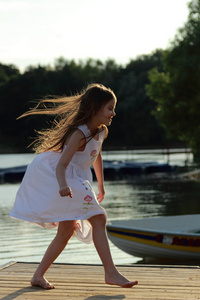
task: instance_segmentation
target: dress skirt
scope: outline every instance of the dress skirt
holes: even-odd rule
[[[36,156],[28,167],[24,177],[17,193],[14,205],[10,213],[11,217],[35,223],[46,228],[53,228],[57,227],[59,222],[70,220],[76,220],[76,227],[75,236],[80,240],[86,243],[90,243],[93,241],[92,236],[92,228],[88,219],[96,215],[103,214],[106,216],[106,212],[100,205],[97,200],[95,193],[92,187],[92,176],[90,168],[83,168],[73,163],[69,164],[66,170],[66,176],[67,184],[71,187],[73,196],[72,198],[68,197],[61,197],[59,193],[59,186],[56,177],[55,169],[61,154],[53,151],[48,151]]]

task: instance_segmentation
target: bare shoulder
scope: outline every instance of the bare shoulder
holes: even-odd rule
[[[103,136],[103,140],[107,138],[108,134],[108,130],[107,126],[103,125],[101,129]]]
[[[83,132],[79,129],[77,128],[74,132],[71,137],[74,136],[77,138],[83,139],[85,137]]]

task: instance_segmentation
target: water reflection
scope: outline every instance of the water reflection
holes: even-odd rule
[[[182,181],[172,179],[174,180],[165,180],[146,182],[141,182],[136,186],[142,190],[142,191],[147,190],[156,191],[156,193],[143,194],[143,196],[141,200],[141,204],[146,204],[153,203],[155,208],[155,205],[161,206],[161,210],[157,210],[157,212],[160,216],[191,214],[196,214],[200,213],[199,199],[200,193],[200,183],[193,181]]]
[[[200,182],[176,180],[147,180],[141,180],[125,182],[111,182],[107,183],[109,187],[109,192],[108,199],[109,197],[108,211],[110,208],[110,217],[113,218],[118,217],[121,212],[124,218],[131,218],[151,216],[166,216],[171,215],[194,214],[200,214],[200,207],[199,203],[200,195]]]

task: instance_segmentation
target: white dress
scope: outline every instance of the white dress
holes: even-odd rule
[[[44,152],[36,156],[28,167],[24,177],[17,193],[14,205],[10,213],[11,217],[35,223],[46,228],[53,228],[57,226],[59,221],[72,220],[77,220],[75,235],[78,239],[86,243],[92,243],[92,229],[88,219],[96,215],[103,214],[106,216],[105,210],[99,205],[92,187],[92,173],[90,168],[98,156],[104,138],[105,130],[99,133],[98,141],[93,138],[86,144],[84,151],[77,151],[74,155],[66,170],[66,176],[67,184],[72,188],[73,198],[67,197],[61,197],[59,194],[59,186],[56,178],[55,169],[62,153],[51,151]],[[87,125],[81,125],[78,128],[84,133],[87,142],[90,132]]]

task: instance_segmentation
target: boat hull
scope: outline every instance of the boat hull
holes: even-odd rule
[[[158,230],[152,229],[145,230],[144,228],[137,228],[137,221],[134,229],[133,225],[128,226],[128,221],[123,225],[115,221],[114,224],[107,225],[108,236],[111,241],[119,248],[127,253],[138,257],[147,258],[149,257],[154,258],[161,258],[200,259],[200,233],[194,233],[194,227],[193,227],[193,232],[183,233],[176,231],[172,232],[172,228],[170,231],[159,229]],[[173,221],[176,217],[178,221],[179,220],[184,221],[183,216],[179,216],[175,217],[167,217],[157,218],[158,222],[158,228],[161,223],[163,218],[168,218],[168,221]],[[200,215],[194,215],[196,218],[195,222],[198,223],[198,220],[200,220]],[[154,223],[154,227],[156,223],[156,218],[153,219]],[[189,218],[185,217],[185,222],[187,222]],[[148,217],[144,222],[148,223]],[[154,218],[150,218],[149,217],[150,221]]]

